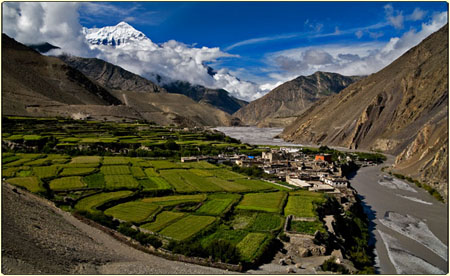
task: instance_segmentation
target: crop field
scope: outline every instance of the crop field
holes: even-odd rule
[[[291,221],[290,224],[290,230],[293,231],[298,232],[303,234],[314,235],[316,231],[319,231],[324,233],[326,231],[322,223],[321,222],[316,220],[317,221]]]
[[[11,167],[22,166],[23,164],[28,162],[32,160],[31,158],[21,158],[21,159],[14,161],[4,164],[2,165],[5,167]]]
[[[254,179],[236,179],[235,182],[244,186],[250,191],[258,191],[271,189],[275,189],[277,187],[272,184],[268,182],[260,180]]]
[[[105,188],[109,190],[112,190],[116,189],[125,188],[133,189],[138,187],[139,186],[139,182],[134,178],[130,175],[105,175]]]
[[[55,177],[57,174],[59,169],[58,167],[53,165],[54,166],[47,166],[37,167],[33,167],[32,170],[34,175],[39,177],[40,178],[46,178]]]
[[[212,175],[222,179],[229,180],[242,179],[247,177],[243,175],[242,175],[226,169],[215,169],[211,171]]]
[[[244,239],[237,244],[237,247],[242,256],[244,260],[251,261],[254,257],[258,250],[264,242],[268,237],[267,234],[259,233],[249,233]]]
[[[176,240],[184,240],[191,237],[205,228],[209,225],[213,223],[216,219],[215,217],[205,216],[188,215],[188,216],[182,218],[171,224],[160,231],[160,234],[165,236],[170,237]],[[181,232],[180,229],[184,229]]]
[[[144,171],[147,176],[150,177],[158,177],[160,176],[159,173],[156,172],[154,168],[146,168]]]
[[[170,161],[164,160],[151,160],[153,161],[148,161],[152,166],[153,167],[158,170],[165,169],[169,169],[182,168],[181,163],[175,163]]]
[[[75,204],[75,209],[80,210],[91,212],[92,212],[96,210],[95,208],[109,201],[114,200],[115,200],[126,197],[132,194],[134,192],[130,191],[118,191],[116,192],[102,193],[94,195],[84,198],[77,202],[76,206]]]
[[[77,157],[72,158],[71,164],[72,163],[76,163],[74,164],[83,163],[96,163],[96,164],[100,163],[101,159],[101,157],[99,156],[79,156]]]
[[[105,156],[103,159],[103,164],[106,165],[124,165],[130,163],[129,158],[125,157],[115,157]]]
[[[146,202],[153,203],[162,206],[170,206],[177,205],[183,203],[195,202],[195,203],[204,201],[206,199],[206,195],[204,194],[197,194],[193,195],[183,195],[167,196],[161,197],[145,198],[141,201]]]
[[[274,192],[270,193],[255,193],[245,194],[243,199],[236,208],[246,210],[252,210],[270,212],[276,213],[281,212],[281,208],[286,197],[286,193],[282,192]]]
[[[248,229],[251,231],[271,231],[281,229],[283,226],[284,221],[280,215],[269,213],[256,213],[254,219],[250,224]]]
[[[198,162],[194,162],[186,163],[182,164],[183,167],[188,168],[205,169],[214,169],[218,167],[205,161],[200,161]]]
[[[14,155],[10,155],[8,156],[3,156],[2,159],[2,163],[3,165],[17,160],[22,159],[19,157]]]
[[[141,228],[152,231],[153,232],[158,232],[171,223],[184,216],[185,216],[185,213],[176,212],[168,211],[163,211],[157,215],[155,221],[142,225]]]
[[[17,172],[22,169],[20,168],[22,167],[10,167],[8,168],[4,168],[2,171],[3,178],[4,177],[14,177],[16,173]]]
[[[297,217],[315,217],[316,215],[314,211],[313,201],[323,201],[323,195],[319,193],[315,193],[309,192],[309,194],[305,193],[301,194],[293,194],[295,195],[290,194],[288,201],[284,210],[284,214],[287,216],[289,215],[293,215]]]
[[[57,191],[72,190],[76,190],[82,188],[86,188],[87,184],[83,182],[81,177],[79,176],[73,176],[69,177],[64,177],[52,180],[49,184],[51,190]]]
[[[237,245],[248,233],[248,231],[232,229],[223,224],[218,227],[218,228],[215,232],[209,235],[204,237],[201,239],[201,243],[204,247],[208,245],[212,242],[216,240],[222,239],[227,241],[234,245]]]
[[[50,165],[52,161],[50,160],[52,159],[44,158],[39,158],[41,159],[34,160],[24,163],[24,165],[29,166],[39,166]]]
[[[97,169],[95,168],[78,168],[74,167],[72,168],[64,168],[62,172],[61,171],[60,176],[80,176],[87,175],[92,173]]]
[[[124,175],[131,174],[130,168],[127,166],[123,166],[102,166],[100,169],[101,172],[105,175]]]
[[[139,179],[146,178],[146,174],[144,172],[141,167],[133,166],[131,167],[130,168],[131,173],[133,176],[134,177]]]
[[[197,214],[214,215],[219,215],[223,213],[232,203],[237,201],[240,197],[240,195],[236,194],[210,194],[212,195],[208,195],[208,199],[196,212]]]
[[[60,164],[59,166],[63,168],[95,168],[99,167],[100,163],[67,163],[65,164]]]
[[[161,208],[159,206],[151,203],[140,201],[131,201],[133,202],[128,202],[117,205],[104,211],[105,214],[121,220],[133,222],[141,222],[146,220],[149,216],[153,214]]]
[[[177,192],[191,192],[195,191],[206,192],[222,191],[223,189],[214,184],[215,183],[210,182],[208,178],[201,177],[193,173],[188,170],[178,169],[174,169],[172,170],[165,170],[161,171],[161,175],[170,183],[170,185],[174,187]]]
[[[36,177],[14,177],[16,178],[11,178],[7,180],[8,183],[24,188],[31,192],[35,193],[45,191],[41,185],[39,179]]]
[[[92,174],[84,177],[83,180],[87,185],[90,188],[104,188],[105,186],[105,182],[104,175],[100,173],[96,173],[98,174]]]
[[[21,170],[16,173],[16,176],[21,177],[25,177],[32,176],[32,172],[30,168],[29,170],[29,167],[21,167]]]

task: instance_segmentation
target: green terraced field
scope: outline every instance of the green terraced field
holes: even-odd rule
[[[45,191],[45,190],[41,185],[39,179],[36,177],[14,177],[16,178],[11,178],[6,181],[9,183],[26,189],[29,191],[34,193],[41,192]]]
[[[76,189],[86,188],[87,184],[83,182],[81,177],[79,176],[72,176],[70,177],[64,177],[60,178],[50,181],[50,185],[49,183],[50,189],[51,189],[55,191],[72,190],[78,190]]]
[[[141,222],[146,220],[149,216],[153,214],[161,208],[159,206],[151,203],[140,201],[133,201],[117,205],[104,211],[105,214],[121,220],[133,222]]]
[[[215,217],[205,216],[199,216],[189,215],[186,217],[184,217],[161,230],[159,234],[170,237],[176,240],[184,240],[191,237],[205,228],[209,225],[213,223],[216,219]]]
[[[206,195],[204,194],[197,194],[193,195],[183,195],[167,196],[161,197],[145,198],[141,201],[145,202],[154,203],[158,205],[165,206],[171,206],[181,204],[181,203],[198,202],[204,201],[206,199]]]
[[[100,173],[95,174],[89,175],[84,177],[83,180],[87,185],[90,188],[104,188],[105,186],[105,182],[104,175]]]
[[[269,213],[255,213],[254,219],[250,224],[248,228],[251,231],[270,231],[282,229],[284,221],[280,215]]]
[[[156,172],[154,168],[146,168],[144,171],[147,176],[150,177],[158,177],[160,176],[159,173]]]
[[[133,166],[131,167],[130,168],[131,174],[136,178],[140,179],[148,177],[147,176],[144,172],[141,167]]]
[[[212,195],[208,195],[208,200],[195,212],[199,214],[212,215],[219,215],[223,213],[232,203],[237,201],[240,197],[240,195],[236,194],[210,194]]]
[[[116,192],[102,193],[90,196],[79,200],[75,206],[75,209],[85,211],[91,212],[95,211],[95,208],[109,201],[114,200],[115,200],[126,197],[132,194],[134,192],[130,191],[118,191]]]
[[[21,167],[11,167],[7,168],[4,168],[2,171],[3,178],[4,177],[14,177],[16,173],[17,172],[21,170]]]
[[[123,166],[102,166],[100,169],[101,172],[105,175],[124,175],[131,174],[130,168],[127,166]]]
[[[97,169],[95,168],[64,168],[62,172],[61,171],[60,176],[80,176],[87,175],[92,173]]]
[[[243,199],[237,207],[238,209],[271,212],[275,213],[280,212],[284,201],[286,197],[286,193],[282,192],[273,192],[271,193],[255,193],[245,194]]]
[[[44,178],[55,177],[57,174],[59,169],[58,167],[53,165],[54,166],[47,166],[37,167],[33,167],[32,170],[34,175],[39,177],[40,178]]]
[[[216,231],[209,235],[202,238],[201,240],[201,244],[206,247],[212,242],[220,239],[225,240],[229,242],[234,245],[237,245],[248,233],[248,231],[232,229],[227,227],[227,226],[223,224],[221,225],[220,225]]]
[[[112,190],[116,189],[125,188],[133,189],[138,187],[139,186],[139,182],[134,178],[130,175],[105,175],[105,188],[108,189]]]
[[[226,169],[216,169],[211,171],[213,175],[219,178],[227,180],[231,180],[247,178],[247,176],[242,175]]]
[[[212,182],[207,178],[201,177],[193,173],[188,170],[178,169],[171,170],[165,170],[161,171],[161,175],[174,187],[176,191],[181,192],[191,192],[195,191],[206,192],[223,191],[223,189]]]
[[[293,215],[297,217],[315,217],[316,215],[314,211],[313,201],[323,201],[323,195],[319,193],[306,194],[300,195],[302,194],[296,194],[290,193],[286,206],[283,213],[287,216],[289,215]]]
[[[251,261],[255,256],[256,253],[257,255],[258,250],[264,242],[268,237],[267,234],[259,233],[249,233],[246,237],[237,244],[237,247],[243,259],[247,261]]]
[[[147,179],[156,184],[157,188],[157,189],[162,190],[168,190],[172,189],[172,187],[164,178],[160,177],[147,177],[149,178]]]
[[[51,160],[51,159],[46,158],[42,158],[40,159],[34,160],[24,163],[24,165],[29,166],[39,166],[50,165],[52,161]]]
[[[158,232],[171,223],[184,216],[185,216],[185,213],[176,212],[168,211],[164,211],[159,214],[156,217],[155,221],[145,224],[141,226],[143,229],[151,230],[150,231],[154,232]]]
[[[72,158],[71,164],[72,163],[76,163],[74,164],[81,163],[96,163],[96,164],[100,163],[101,159],[101,157],[99,156],[80,156]]]
[[[115,157],[105,156],[103,159],[103,164],[106,165],[124,165],[129,163],[130,162],[128,157]]]
[[[293,231],[298,232],[303,234],[314,235],[316,231],[321,231],[319,232],[325,233],[326,231],[322,222],[316,220],[314,221],[291,221],[290,224],[290,230]]]
[[[182,168],[181,163],[176,163],[164,160],[151,160],[153,161],[148,161],[154,168],[159,170],[162,169],[167,169]]]

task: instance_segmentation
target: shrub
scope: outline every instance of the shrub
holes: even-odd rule
[[[328,258],[330,259],[325,260],[321,266],[322,270],[326,271],[339,272],[343,274],[349,274],[349,271],[342,265],[335,262],[336,261],[335,257]]]

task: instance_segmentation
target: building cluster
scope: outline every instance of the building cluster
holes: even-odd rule
[[[314,191],[320,191],[329,193],[340,194],[344,193],[349,185],[349,182],[343,173],[341,165],[332,161],[332,156],[329,154],[317,154],[313,156],[305,154],[294,148],[282,148],[278,149],[268,149],[259,156],[236,155],[228,156],[223,155],[213,156],[204,156],[182,157],[180,162],[186,162],[207,161],[217,163],[230,162],[238,165],[242,167],[250,167],[254,166],[262,168],[266,173],[278,176],[279,179],[285,181],[291,185]],[[345,162],[351,160],[348,156]]]

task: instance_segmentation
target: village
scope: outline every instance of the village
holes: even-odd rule
[[[253,167],[261,168],[265,173],[276,176],[280,181],[284,181],[290,185],[303,189],[316,192],[323,192],[329,194],[333,194],[345,208],[347,202],[354,202],[354,192],[349,185],[350,184],[346,176],[351,170],[359,166],[368,166],[374,164],[373,161],[361,160],[351,153],[343,157],[339,156],[337,160],[333,161],[331,154],[324,153],[308,154],[302,152],[300,148],[285,147],[275,148],[268,148],[267,146],[260,156],[252,156],[241,154],[228,155],[220,154],[216,156],[199,156],[181,157],[181,162],[190,162],[207,161],[213,163],[229,163],[237,165],[244,168]]]

